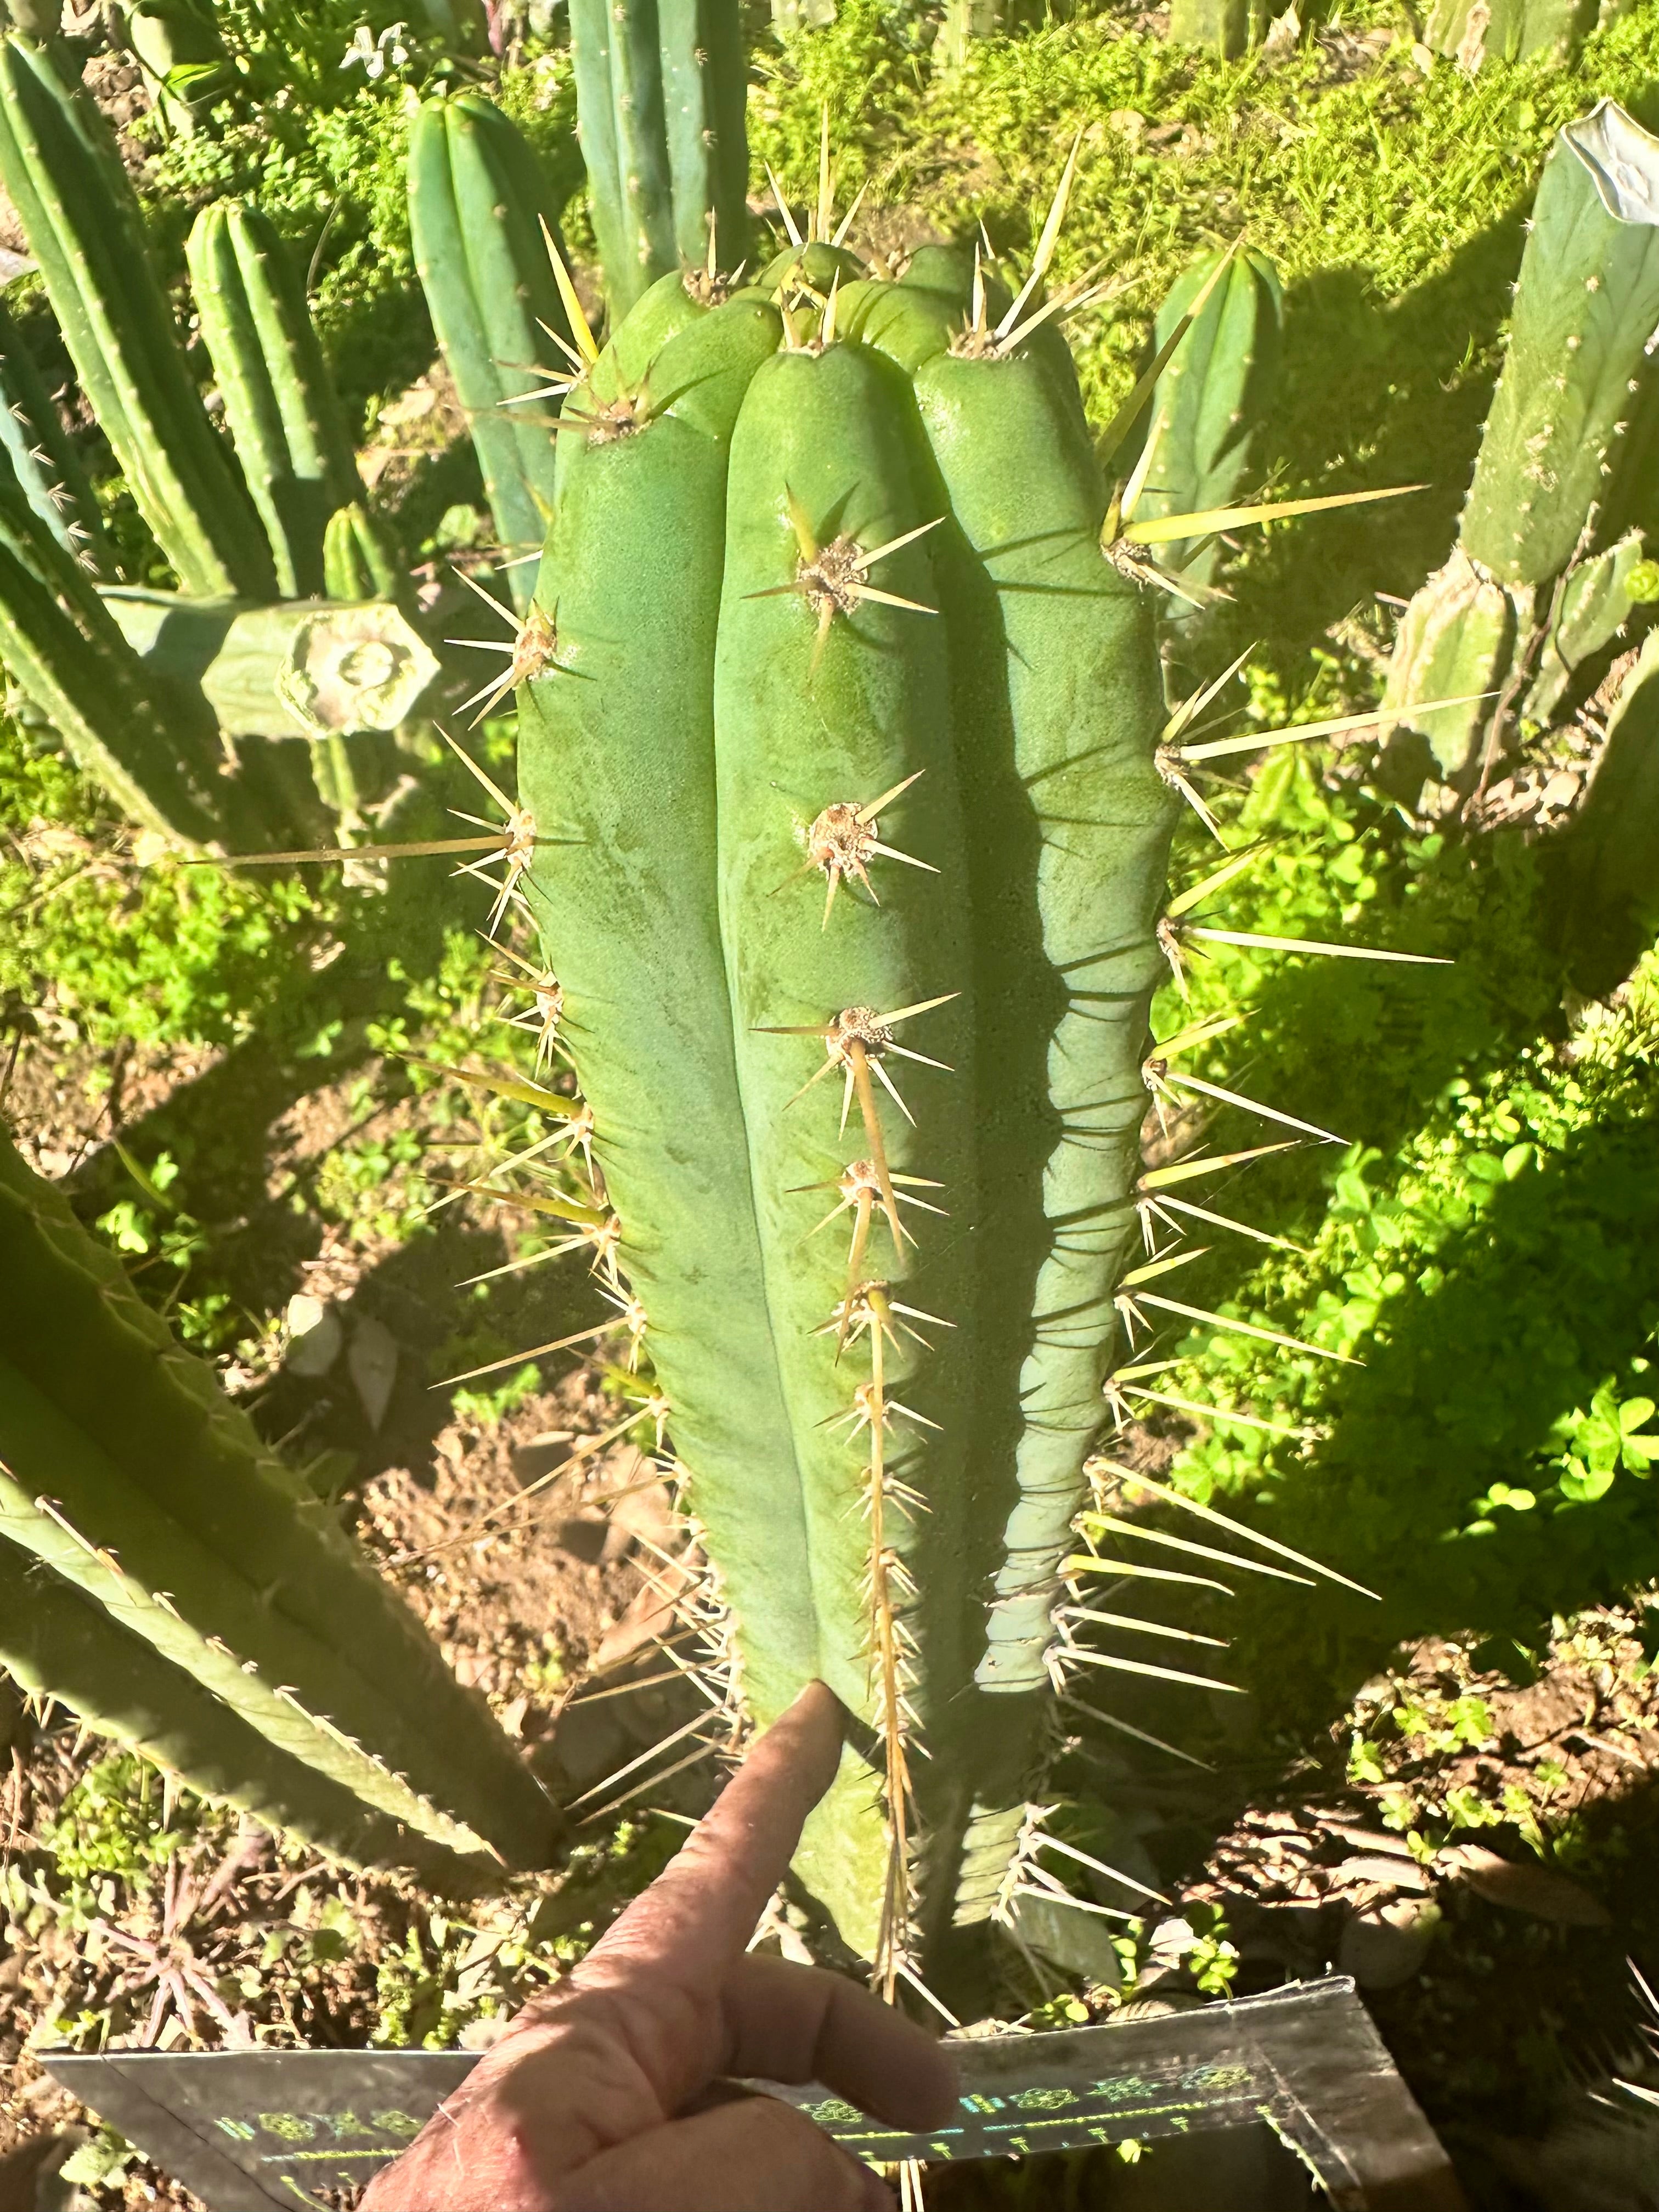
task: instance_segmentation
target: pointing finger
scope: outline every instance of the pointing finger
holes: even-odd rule
[[[759,1740],[715,1804],[665,1872],[624,1911],[572,1979],[580,1986],[613,1986],[651,1977],[706,1995],[742,1954],[793,1854],[807,1814],[833,1779],[840,1753],[843,1713],[832,1692],[814,1681]]]

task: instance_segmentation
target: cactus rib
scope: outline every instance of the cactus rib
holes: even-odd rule
[[[296,1833],[333,1857],[354,1865],[415,1864],[439,1887],[463,1887],[476,1877],[476,1868],[366,1803],[295,1756],[277,1748],[192,1675],[170,1662],[75,1585],[51,1572],[36,1556],[0,1538],[0,1663],[25,1692],[66,1704],[87,1726],[134,1749],[210,1800],[231,1802],[267,1827]]]
[[[1654,417],[1648,345],[1659,316],[1659,142],[1607,99],[1588,117],[1559,131],[1540,182],[1522,261],[1508,344],[1451,559],[1417,594],[1401,627],[1386,696],[1402,722],[1428,738],[1442,780],[1465,787],[1507,738],[1516,705],[1548,712],[1572,676],[1559,651],[1567,610],[1614,635],[1626,615],[1618,562],[1590,576],[1598,561],[1624,543],[1627,573],[1640,546],[1620,533],[1632,513],[1646,511],[1647,438]],[[1460,710],[1430,710],[1421,702],[1488,689],[1497,702]]]
[[[738,0],[632,0],[614,8],[608,0],[572,0],[571,27],[581,143],[589,176],[592,216],[613,319],[618,323],[657,280],[679,269],[700,270],[713,254],[728,270],[744,258],[747,226],[743,42]]]
[[[49,532],[15,485],[0,483],[0,653],[33,702],[54,726],[82,769],[104,787],[133,820],[189,846],[260,838],[226,769],[210,716],[198,702],[160,694],[85,572]]]

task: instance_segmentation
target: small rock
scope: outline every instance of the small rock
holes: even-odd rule
[[[1421,1971],[1440,1920],[1438,1908],[1425,1900],[1401,1899],[1374,1906],[1350,1919],[1343,1931],[1336,1959],[1339,1971],[1351,1975],[1362,1989],[1382,1990],[1402,1986]]]
[[[330,1371],[338,1357],[343,1342],[343,1329],[338,1316],[330,1304],[308,1293],[299,1293],[289,1299],[284,1317],[289,1341],[283,1365],[287,1372],[308,1379],[320,1378]]]
[[[348,1361],[349,1371],[371,1429],[378,1431],[385,1419],[396,1381],[399,1349],[389,1329],[372,1316],[366,1316],[355,1326]]]

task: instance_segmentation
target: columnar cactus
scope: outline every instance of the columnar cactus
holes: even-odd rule
[[[16,322],[0,303],[0,447],[21,491],[59,544],[94,573],[112,574],[112,559],[89,480]]]
[[[1565,832],[1547,849],[1560,929],[1574,985],[1589,997],[1606,998],[1621,983],[1659,926],[1659,633],[1650,632],[1608,715],[1605,744],[1582,807]]]
[[[465,1859],[544,1864],[555,1826],[551,1806],[475,1694],[460,1689],[401,1600],[367,1567],[304,1482],[274,1457],[201,1362],[185,1352],[131,1290],[115,1257],[80,1227],[62,1195],[32,1174],[9,1144],[0,1139],[0,1542],[31,1557],[125,1633],[88,1637],[75,1677],[93,1714],[138,1735],[135,1707],[151,1692],[167,1699],[159,1721],[213,1761],[207,1785],[253,1801],[278,1786],[290,1760],[318,1778],[282,1809],[283,1823],[338,1841],[345,1798]],[[235,1722],[210,1735],[197,1694],[175,1701],[155,1670],[125,1672],[126,1636],[213,1697]],[[0,1658],[47,1636],[9,1623],[0,1630]],[[242,1730],[264,1740],[257,1756]]]
[[[1259,0],[1171,0],[1170,37],[1177,43],[1207,48],[1228,59],[1238,58],[1261,34],[1267,11]]]
[[[268,1827],[302,1837],[334,1856],[361,1865],[384,1863],[420,1865],[437,1882],[466,1881],[471,1869],[445,1847],[432,1844],[269,1741],[204,1684],[127,1628],[93,1598],[51,1571],[35,1555],[0,1539],[0,1664],[24,1691],[64,1703],[95,1732],[126,1745],[213,1800],[234,1802]]]
[[[1268,257],[1248,249],[1231,256],[1212,253],[1196,263],[1177,281],[1157,317],[1152,343],[1160,353],[1212,285],[1158,379],[1145,448],[1135,474],[1134,520],[1146,522],[1228,509],[1244,489],[1254,443],[1278,381],[1283,302],[1277,270]],[[1177,632],[1188,633],[1219,570],[1224,550],[1218,536],[1208,534],[1169,545],[1163,559],[1192,595],[1169,600],[1164,617]]]
[[[140,659],[75,556],[58,542],[14,484],[0,483],[0,656],[39,710],[47,716],[82,770],[107,789],[131,819],[187,844],[258,842],[261,835],[229,775],[211,715],[198,693],[160,699]]]
[[[738,0],[571,0],[571,31],[578,99],[579,133],[589,179],[590,202],[612,317],[617,320],[655,280],[674,270],[738,267],[746,252],[748,159],[744,120],[745,72]]]
[[[49,52],[13,34],[0,46],[0,178],[15,205],[80,380],[145,521],[189,592],[269,599],[276,587],[270,556],[252,503],[189,373],[172,314],[150,258],[137,204],[107,129],[86,93],[69,90]]]
[[[526,606],[533,586],[534,558],[552,514],[555,451],[549,430],[569,375],[570,326],[551,256],[560,246],[557,205],[532,150],[502,112],[478,94],[469,92],[425,102],[416,118],[409,152],[408,192],[416,263],[436,333],[469,421],[515,603]]]
[[[264,842],[287,846],[357,836],[364,799],[349,739],[355,734],[394,730],[417,713],[440,670],[438,660],[396,604],[364,599],[346,605],[294,600],[267,607],[185,600],[175,595],[123,588],[106,591],[104,599],[160,696],[206,703],[222,740],[234,740],[243,775],[253,787]],[[307,750],[290,773],[284,740],[307,740]]]
[[[270,218],[249,204],[233,201],[209,204],[198,217],[185,247],[192,290],[239,460],[268,539],[282,598],[314,597],[324,589],[325,531],[335,513],[361,503],[365,496],[343,409],[324,358],[299,277]]]
[[[1521,708],[1547,642],[1559,656],[1564,643],[1559,618],[1585,563],[1607,552],[1606,517],[1618,507],[1634,441],[1627,433],[1646,395],[1647,345],[1659,320],[1659,143],[1609,100],[1586,118],[1563,129],[1545,167],[1522,261],[1509,343],[1452,556],[1416,597],[1402,623],[1386,702],[1427,738],[1445,781],[1468,778],[1483,752],[1504,734],[1492,722]],[[1641,569],[1638,544],[1627,539],[1622,556],[1605,563],[1595,593],[1601,643],[1616,631],[1636,598],[1608,603]],[[1424,708],[1431,699],[1465,702]]]
[[[386,534],[364,505],[356,502],[336,509],[329,517],[324,538],[324,582],[327,598],[337,602],[400,599],[408,593],[410,579],[398,567]]]
[[[1100,544],[1108,501],[1068,358],[1024,293],[995,319],[969,264],[933,252],[898,283],[742,295],[693,319],[630,375],[626,321],[568,407],[559,434],[558,517],[537,586],[535,671],[520,692],[520,793],[538,837],[525,890],[562,994],[562,1027],[594,1118],[595,1149],[697,1518],[732,1613],[746,1710],[765,1722],[814,1674],[830,1682],[861,1725],[797,1864],[853,1943],[887,1969],[998,1905],[1045,1718],[1051,1607],[1095,1432],[1136,1220],[1147,1008],[1162,960],[1156,930],[1175,801],[1158,768],[1161,686],[1149,606]]]
[[[1431,52],[1455,58],[1473,75],[1487,61],[1516,62],[1549,50],[1565,58],[1595,26],[1599,13],[1613,12],[1595,0],[1435,0],[1424,25],[1424,42]]]
[[[184,599],[178,595],[131,587],[108,587],[100,595],[125,639],[143,658],[146,671],[167,687],[189,685],[206,699],[222,737],[320,737],[332,731],[390,731],[415,714],[439,671],[439,662],[397,605],[368,599],[348,604],[289,601],[267,606]]]
[[[120,12],[129,45],[144,72],[150,94],[167,128],[181,136],[194,135],[200,112],[230,89],[235,80],[210,0],[131,0]]]

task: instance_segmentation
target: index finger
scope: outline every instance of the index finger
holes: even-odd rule
[[[757,1922],[785,1874],[807,1815],[833,1780],[840,1756],[844,1712],[825,1684],[815,1680],[759,1739],[738,1772],[665,1872],[622,1914],[574,1978],[596,1981],[619,1965],[664,1972],[682,1984],[716,1990],[733,1960],[743,1954]]]

